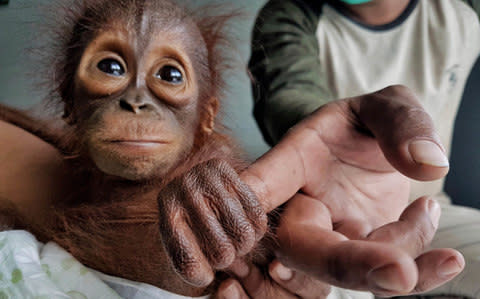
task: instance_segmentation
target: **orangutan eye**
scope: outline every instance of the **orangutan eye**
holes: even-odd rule
[[[99,70],[110,75],[115,76],[121,76],[125,74],[125,70],[120,62],[114,59],[110,58],[107,58],[100,61],[97,66]]]
[[[175,67],[169,65],[165,65],[159,70],[155,76],[156,77],[162,80],[172,84],[181,84],[183,81],[183,76],[181,71]]]

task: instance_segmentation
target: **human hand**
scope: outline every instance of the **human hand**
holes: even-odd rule
[[[431,180],[443,177],[448,171],[448,163],[433,126],[433,122],[409,90],[400,86],[393,86],[375,93],[334,102],[323,107],[293,128],[280,143],[241,174],[241,178],[255,191],[266,211],[275,208],[300,191],[296,196],[309,198],[323,205],[328,214],[327,223],[333,226],[327,231],[335,242],[325,247],[326,237],[309,245],[302,244],[299,249],[308,247],[312,250],[324,248],[336,248],[332,244],[348,240],[363,240],[356,243],[345,242],[345,249],[338,251],[324,251],[325,257],[332,256],[335,263],[344,263],[336,273],[336,267],[313,262],[305,252],[295,251],[283,255],[283,259],[292,267],[303,270],[300,265],[310,264],[315,268],[306,272],[317,278],[345,287],[370,290],[380,294],[388,292],[398,294],[426,290],[435,285],[441,284],[459,273],[463,267],[463,259],[458,252],[447,249],[420,255],[430,240],[421,235],[414,222],[401,219],[394,227],[405,225],[403,234],[400,229],[380,228],[386,224],[397,220],[408,203],[409,183],[405,176],[420,180]],[[405,263],[398,276],[391,275],[386,284],[394,287],[387,290],[379,290],[377,285],[367,285],[367,276],[384,257],[395,265]],[[434,268],[447,261],[453,270],[447,278],[436,275],[426,283],[424,273],[435,273]],[[359,271],[346,269],[349,264],[363,269],[363,281],[342,277],[350,273],[357,275]],[[399,244],[396,248],[390,248],[370,236],[386,235],[382,243]],[[403,280],[406,267],[413,273],[409,281]],[[292,237],[303,230],[297,226],[293,226]],[[373,262],[365,266],[365,258],[373,254]],[[315,230],[304,230],[304,234],[316,236]],[[421,240],[416,243],[405,243],[404,240]],[[314,214],[311,219],[319,219]]]
[[[390,223],[373,231],[369,236],[360,240],[350,240],[339,233],[332,231],[330,215],[327,207],[317,200],[298,194],[287,203],[277,231],[279,246],[277,253],[280,260],[291,268],[284,267],[278,260],[273,262],[268,269],[271,279],[266,279],[255,266],[247,267],[245,263],[237,261],[231,269],[236,277],[222,282],[215,298],[233,298],[234,293],[240,298],[326,298],[330,290],[329,283],[345,288],[371,292],[379,296],[411,295],[428,291],[448,281],[460,273],[465,264],[463,257],[457,251],[450,249],[436,249],[424,253],[436,230],[440,216],[440,206],[430,198],[419,198],[405,210],[398,221]]]
[[[230,278],[222,282],[213,298],[220,299],[230,299],[234,298],[243,299],[296,299],[300,298],[305,299],[324,299],[329,295],[331,288],[329,285],[300,272],[289,269],[282,265],[278,260],[274,260],[269,266],[269,274],[271,279],[266,278],[257,267],[251,265],[247,266],[247,264],[241,261],[237,261],[231,270],[235,272],[236,278]]]
[[[436,249],[424,252],[431,241],[437,228],[441,210],[438,203],[426,197],[416,200],[403,212],[398,221],[382,226],[360,240],[350,240],[340,233],[332,231],[329,210],[321,201],[299,194],[288,202],[277,231],[279,244],[278,257],[285,265],[326,282],[345,288],[372,292],[379,296],[396,296],[426,292],[450,280],[463,270],[465,263],[461,254],[453,249]]]
[[[185,174],[176,178],[164,188],[158,196],[159,212],[159,223],[162,234],[162,241],[168,256],[176,272],[187,282],[195,286],[206,286],[213,281],[215,270],[225,269],[233,263],[236,257],[241,257],[250,251],[265,232],[267,225],[267,217],[255,195],[240,179],[237,173],[227,162],[219,160],[210,160],[196,166]]]
[[[448,161],[439,140],[430,117],[407,88],[400,86],[393,86],[374,93],[330,103],[324,106],[290,130],[276,146],[241,174],[241,178],[256,192],[266,211],[269,211],[287,200],[300,190],[303,194],[322,201],[330,211],[334,230],[352,239],[361,238],[382,225],[397,220],[407,204],[409,192],[409,184],[408,177],[420,180],[432,180],[442,178],[448,171]]]

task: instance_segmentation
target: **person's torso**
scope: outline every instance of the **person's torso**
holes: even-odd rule
[[[360,24],[336,8],[328,4],[324,5],[316,33],[319,44],[319,56],[324,87],[332,94],[326,95],[332,99],[340,99],[376,91],[390,85],[399,84],[405,85],[414,91],[421,103],[433,119],[444,146],[449,151],[455,117],[468,75],[477,57],[480,47],[480,29],[477,16],[473,10],[459,0],[412,0],[401,16],[390,24],[373,27]],[[435,194],[441,192],[444,180],[428,183],[413,182],[412,198],[427,194]]]

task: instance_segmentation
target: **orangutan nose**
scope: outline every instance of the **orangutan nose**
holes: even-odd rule
[[[119,103],[121,108],[121,109],[138,114],[142,112],[145,112],[153,110],[154,108],[152,104],[141,100],[134,100],[120,99]]]

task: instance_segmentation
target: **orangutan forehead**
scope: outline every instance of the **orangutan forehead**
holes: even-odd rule
[[[201,54],[206,51],[203,37],[194,21],[188,14],[185,9],[167,0],[123,0],[123,5],[112,6],[107,4],[108,8],[113,10],[109,18],[104,20],[100,27],[100,31],[111,31],[124,36],[127,39],[140,50],[145,49],[150,43],[155,41],[162,37],[172,38],[172,42],[181,43],[186,49],[195,52],[195,55]]]

